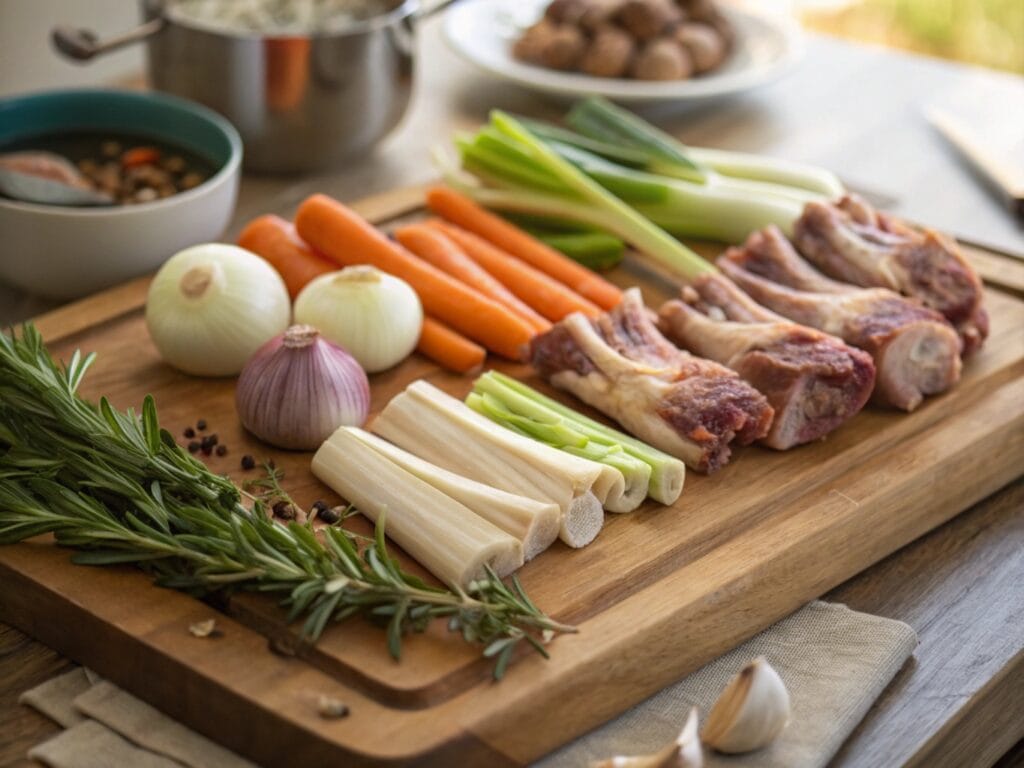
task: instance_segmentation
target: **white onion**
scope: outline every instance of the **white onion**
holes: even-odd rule
[[[369,385],[365,372],[347,352],[321,337],[316,329],[307,325],[294,325],[283,334],[270,340],[246,363],[238,380],[236,391],[236,406],[242,426],[264,441],[282,449],[315,450],[340,426],[361,426],[368,416],[370,401]]]
[[[414,290],[404,281],[370,266],[358,265],[321,276],[310,282],[299,295],[295,303],[295,322],[315,326],[329,340],[343,347],[369,372],[381,371],[391,367],[407,357],[416,346],[422,329],[423,313],[419,299]]]
[[[288,327],[290,311],[289,297],[283,280],[267,262],[246,250],[232,245],[209,243],[191,247],[177,253],[161,267],[150,286],[146,308],[146,320],[150,335],[164,360],[184,372],[202,376],[224,376],[237,374],[256,349]]]

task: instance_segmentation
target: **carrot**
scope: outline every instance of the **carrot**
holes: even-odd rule
[[[301,103],[307,93],[310,76],[310,52],[313,42],[307,38],[292,37],[264,39],[266,103],[270,110],[276,112],[285,112],[293,109]]]
[[[441,231],[459,246],[471,258],[518,297],[550,321],[556,322],[577,311],[593,318],[602,314],[600,309],[565,286],[542,272],[511,256],[484,239],[455,225],[438,220],[432,220],[427,224]]]
[[[483,208],[467,197],[449,188],[435,187],[427,191],[427,205],[443,218],[485,239],[495,246],[524,261],[569,287],[577,293],[603,309],[611,309],[621,301],[622,295],[620,289],[507,221]]]
[[[121,163],[123,168],[131,168],[143,165],[154,164],[160,159],[161,155],[160,150],[154,147],[146,146],[140,146],[125,151],[121,156]]]
[[[522,359],[535,332],[532,327],[505,307],[479,293],[410,253],[401,245],[392,241],[352,210],[325,195],[316,194],[306,199],[298,209],[295,224],[299,235],[316,250],[341,265],[370,264],[408,282],[419,296],[427,313],[490,350],[512,359]]]
[[[447,369],[458,373],[467,374],[477,371],[482,367],[486,354],[485,349],[452,330],[447,325],[425,315],[421,334],[417,347],[417,351]]]
[[[420,224],[413,224],[395,229],[394,234],[397,240],[408,249],[428,262],[486,296],[503,305],[526,321],[538,332],[545,332],[552,324],[519,299],[489,273],[463,252],[461,248],[438,229]]]
[[[306,284],[319,275],[337,270],[337,265],[315,252],[299,238],[292,224],[275,215],[269,214],[258,217],[247,224],[238,237],[238,245],[258,255],[271,264],[284,280],[290,295],[293,300]]]

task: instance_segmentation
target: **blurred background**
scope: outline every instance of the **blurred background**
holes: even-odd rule
[[[1024,74],[1024,0],[802,0],[795,4],[798,15],[808,29],[852,40],[880,44],[933,56]]]
[[[838,37],[913,51],[923,54],[1024,74],[1024,0],[744,0],[737,0],[747,6],[797,16],[808,29]],[[114,81],[132,76],[143,68],[141,47],[130,48],[92,63],[87,69],[56,58],[49,49],[48,32],[55,23],[67,23],[112,32],[130,27],[138,18],[137,4],[131,0],[0,0],[0,93],[23,92],[60,83],[67,86]]]

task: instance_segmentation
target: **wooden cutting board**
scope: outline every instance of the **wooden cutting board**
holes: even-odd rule
[[[953,392],[929,400],[911,415],[869,408],[823,442],[780,453],[757,447],[739,449],[730,464],[710,478],[689,473],[683,495],[671,509],[651,503],[629,515],[609,515],[598,539],[585,549],[572,551],[558,542],[519,573],[529,594],[545,612],[580,629],[551,643],[551,660],[529,654],[513,662],[504,681],[492,683],[489,663],[441,626],[406,640],[400,664],[386,655],[383,631],[359,619],[330,627],[316,646],[301,645],[275,604],[258,595],[237,595],[214,606],[153,585],[135,568],[82,568],[46,539],[0,549],[0,617],[230,748],[267,765],[523,765],[587,731],[742,641],[1006,484],[1024,469],[1024,306],[1012,284],[986,291],[993,331],[984,350],[966,364],[963,380]],[[233,381],[195,379],[176,373],[161,362],[146,332],[142,312],[148,280],[144,278],[46,315],[37,322],[56,355],[66,357],[76,348],[98,352],[99,358],[82,389],[87,398],[107,394],[117,407],[137,406],[148,391],[156,397],[162,424],[176,434],[203,417],[231,453],[208,460],[212,468],[243,481],[238,458],[245,453],[273,459],[286,471],[286,484],[300,503],[337,498],[309,474],[309,455],[270,450],[245,435],[234,416]],[[371,377],[374,413],[411,380],[425,378],[461,398],[472,380],[444,373],[416,356],[394,370]],[[381,225],[419,214],[420,190],[400,190],[355,206]],[[611,275],[620,285],[640,285],[648,304],[656,307],[676,289],[640,262],[631,261]],[[315,708],[321,694],[340,699],[350,707],[349,717],[330,721],[319,718]],[[220,633],[215,638],[193,638],[189,624],[215,615]],[[551,393],[527,367],[502,363],[495,366]]]

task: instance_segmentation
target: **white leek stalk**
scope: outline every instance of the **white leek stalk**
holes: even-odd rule
[[[453,588],[466,589],[471,581],[485,575],[485,566],[489,566],[500,576],[508,575],[524,563],[523,550],[519,541],[428,483],[407,471],[342,427],[330,436],[315,454],[312,463],[312,473],[375,522],[385,513],[387,535],[439,579]]]
[[[510,493],[459,475],[430,463],[376,436],[358,428],[349,428],[351,434],[402,468],[454,499],[521,542],[525,561],[530,560],[553,543],[558,535],[561,515],[558,506],[552,502],[547,503]]]
[[[615,482],[597,480],[609,477],[604,466],[563,452],[509,431],[473,411],[464,404],[424,381],[418,381],[394,398],[372,424],[373,431],[420,457],[454,472],[509,492],[544,502],[555,502],[561,511],[560,538],[572,547],[583,546],[593,540],[603,524],[602,500],[594,494],[621,493],[625,483],[620,472]]]

